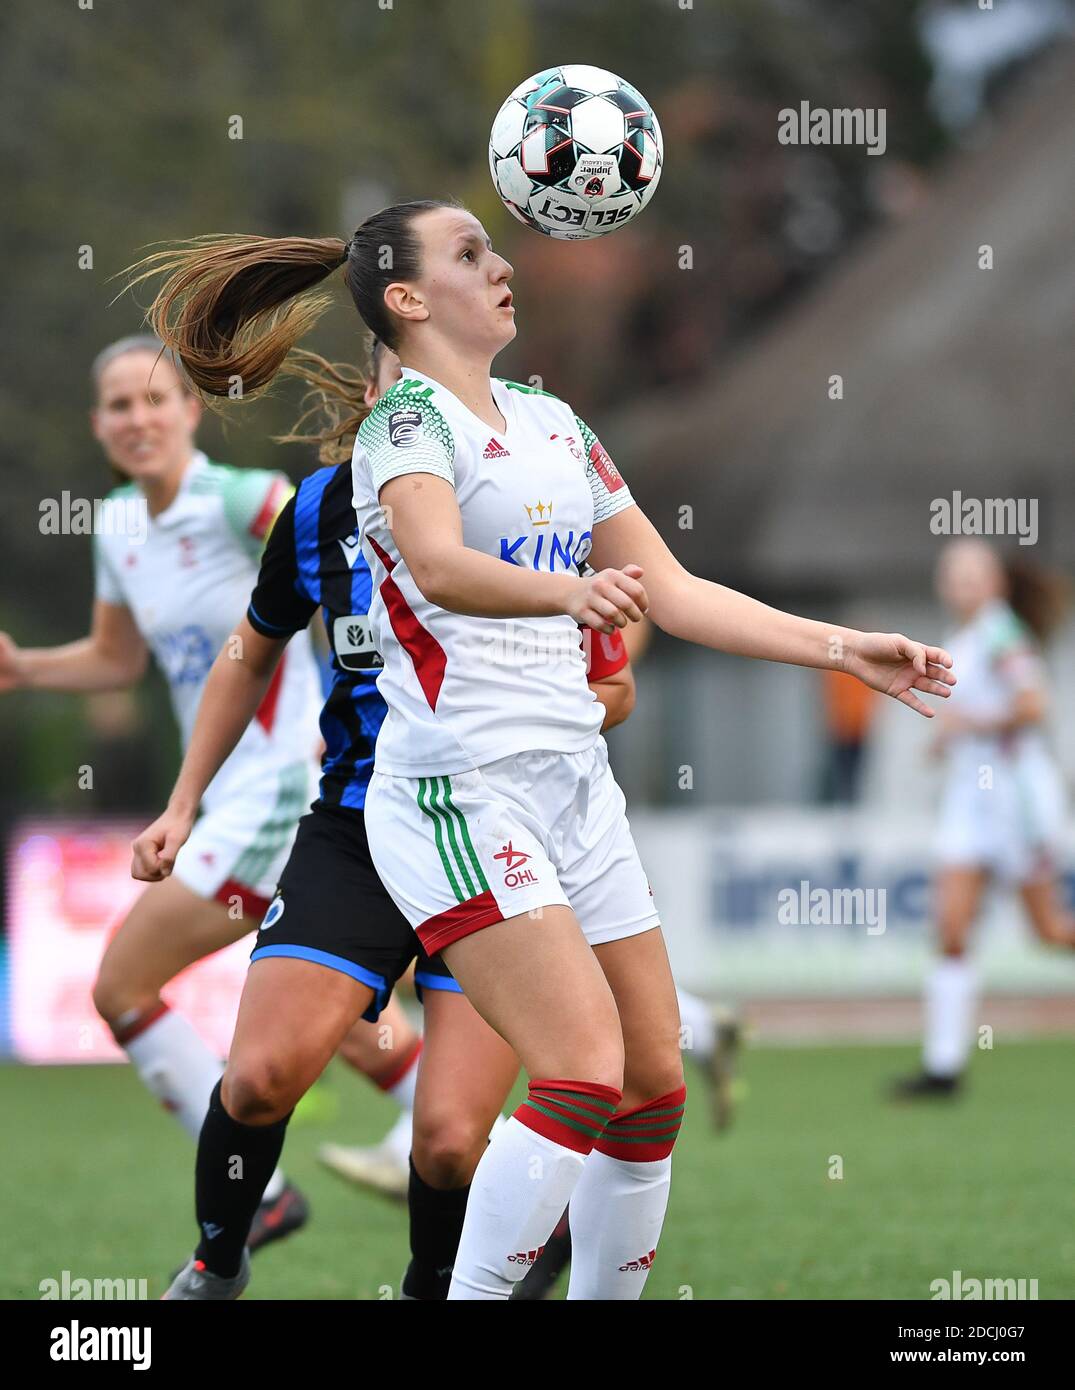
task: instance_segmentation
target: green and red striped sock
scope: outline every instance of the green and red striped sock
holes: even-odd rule
[[[593,1155],[593,1147],[622,1097],[615,1087],[569,1080],[532,1080],[527,1099],[493,1136],[474,1175],[448,1296],[450,1301],[505,1299],[535,1263]]]
[[[640,1297],[656,1253],[670,1189],[671,1154],[681,1123],[685,1100],[685,1087],[680,1088],[616,1115],[589,1155],[572,1197],[569,1212],[573,1251],[568,1297],[572,1300],[635,1300]]]
[[[616,1115],[594,1146],[601,1152],[611,1157],[633,1162],[654,1161],[671,1155],[683,1118],[686,1093],[685,1087],[681,1086],[677,1090]]]
[[[622,1093],[615,1088],[599,1084],[566,1080],[531,1080],[527,1098],[514,1113],[514,1117],[524,1125],[549,1139],[582,1154],[587,1154],[594,1148],[612,1118]]]

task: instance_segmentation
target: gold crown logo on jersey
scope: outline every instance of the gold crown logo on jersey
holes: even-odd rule
[[[553,507],[552,502],[542,503],[539,499],[534,505],[524,504],[531,524],[535,526],[545,526],[550,524]]]

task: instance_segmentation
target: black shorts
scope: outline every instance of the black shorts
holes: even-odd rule
[[[275,957],[309,960],[351,976],[375,989],[374,1001],[362,1017],[375,1022],[401,976],[416,959],[415,982],[420,999],[422,988],[462,992],[443,961],[427,956],[413,930],[393,902],[376,873],[368,848],[363,811],[317,803],[299,822],[295,841],[272,900],[258,931],[250,961]]]

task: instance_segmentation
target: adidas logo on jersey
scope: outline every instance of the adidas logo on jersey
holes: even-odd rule
[[[647,1271],[651,1268],[655,1258],[655,1248],[648,1253],[637,1260],[631,1261],[619,1267],[619,1272]]]
[[[483,452],[482,457],[485,459],[495,459],[509,456],[509,452],[495,437],[491,437]]]

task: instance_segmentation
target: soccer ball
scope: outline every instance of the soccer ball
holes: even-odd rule
[[[647,101],[633,86],[609,71],[588,65],[571,64],[541,71],[518,86],[505,101],[493,123],[489,146],[490,169],[497,193],[512,214],[529,227],[557,239],[586,239],[602,235],[628,223],[652,197],[663,166],[663,142],[658,121]]]

